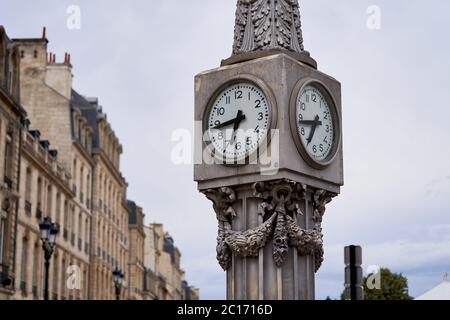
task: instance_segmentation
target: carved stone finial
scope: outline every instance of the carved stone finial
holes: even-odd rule
[[[234,55],[256,51],[260,51],[278,49],[282,49],[298,53],[304,53],[300,13],[298,0],[238,0],[237,5],[233,54]]]

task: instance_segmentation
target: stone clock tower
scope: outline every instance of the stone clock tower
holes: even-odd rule
[[[317,70],[317,64],[304,49],[298,0],[238,0],[237,5],[233,53],[231,57],[223,61],[219,68],[201,73],[195,78],[195,120],[202,125],[203,136],[196,138],[197,156],[203,159],[203,163],[195,165],[194,175],[199,189],[211,201],[218,220],[217,257],[219,264],[227,273],[227,298],[232,300],[251,299],[259,300],[268,299],[311,300],[315,298],[315,274],[321,266],[324,256],[322,226],[326,205],[340,192],[343,180],[341,84],[333,78]],[[263,171],[262,159],[272,159],[273,171],[269,174]]]

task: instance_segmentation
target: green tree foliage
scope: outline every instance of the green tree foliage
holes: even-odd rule
[[[373,274],[369,274],[368,276],[363,278],[364,294],[364,300],[412,300],[413,298],[409,295],[408,288],[408,281],[406,277],[401,274],[393,273],[387,268],[381,268],[381,289],[368,289],[368,278],[372,278]],[[345,292],[343,292],[341,296],[342,301],[346,299]]]

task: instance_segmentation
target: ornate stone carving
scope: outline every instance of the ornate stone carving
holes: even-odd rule
[[[219,222],[217,253],[217,258],[224,271],[230,268],[233,254],[239,257],[258,257],[260,249],[264,248],[269,240],[273,239],[273,258],[276,265],[280,268],[284,262],[290,246],[298,249],[299,254],[314,256],[316,271],[318,271],[323,261],[323,240],[321,224],[326,205],[335,195],[322,190],[315,191],[313,195],[313,215],[314,227],[309,230],[302,229],[296,222],[297,215],[304,215],[299,206],[300,202],[306,199],[306,186],[290,180],[280,180],[271,182],[257,183],[253,186],[255,197],[262,199],[258,212],[264,221],[261,225],[255,228],[240,232],[232,230],[231,225],[232,220],[236,215],[232,207],[237,198],[234,190],[227,188],[208,190],[203,193],[211,200]]]
[[[248,52],[275,49],[283,49],[299,53],[304,52],[301,23],[298,0],[238,0],[237,5],[234,42],[233,51],[234,55]]]
[[[231,220],[237,215],[231,205],[236,201],[236,196],[234,190],[227,188],[221,188],[219,189],[213,189],[203,192],[209,200],[213,201],[213,207],[216,213],[218,221],[218,226],[217,249],[216,247],[217,255],[217,259],[220,265],[224,270],[228,270],[231,266],[232,260],[232,254],[230,249],[225,240],[226,239],[227,231],[231,230]]]
[[[259,250],[265,246],[267,241],[270,239],[273,232],[274,224],[276,217],[275,213],[270,219],[265,222],[259,227],[242,232],[237,232],[229,230],[225,239],[225,243],[227,244],[234,254],[238,256],[247,257],[257,257],[259,253]]]

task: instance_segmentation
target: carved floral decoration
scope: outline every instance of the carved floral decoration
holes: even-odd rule
[[[238,0],[237,5],[233,54],[237,54],[260,50],[267,50],[279,48],[300,53],[304,51],[298,0]]]
[[[272,182],[255,183],[254,188],[255,197],[262,199],[258,212],[262,217],[264,222],[259,227],[240,232],[232,230],[231,223],[236,214],[232,206],[236,200],[236,195],[233,189],[229,188],[212,189],[204,192],[207,198],[212,201],[218,219],[217,258],[222,268],[227,271],[231,266],[233,254],[239,257],[258,257],[261,249],[265,247],[268,241],[273,240],[273,258],[276,265],[280,268],[285,260],[288,253],[289,247],[296,247],[300,255],[307,256],[314,256],[316,271],[318,271],[323,261],[323,240],[321,223],[325,211],[325,207],[331,200],[336,195],[319,189],[313,193],[313,228],[306,230],[301,228],[296,221],[296,217],[304,215],[299,206],[300,201],[305,199],[306,186],[290,180],[280,180]]]

